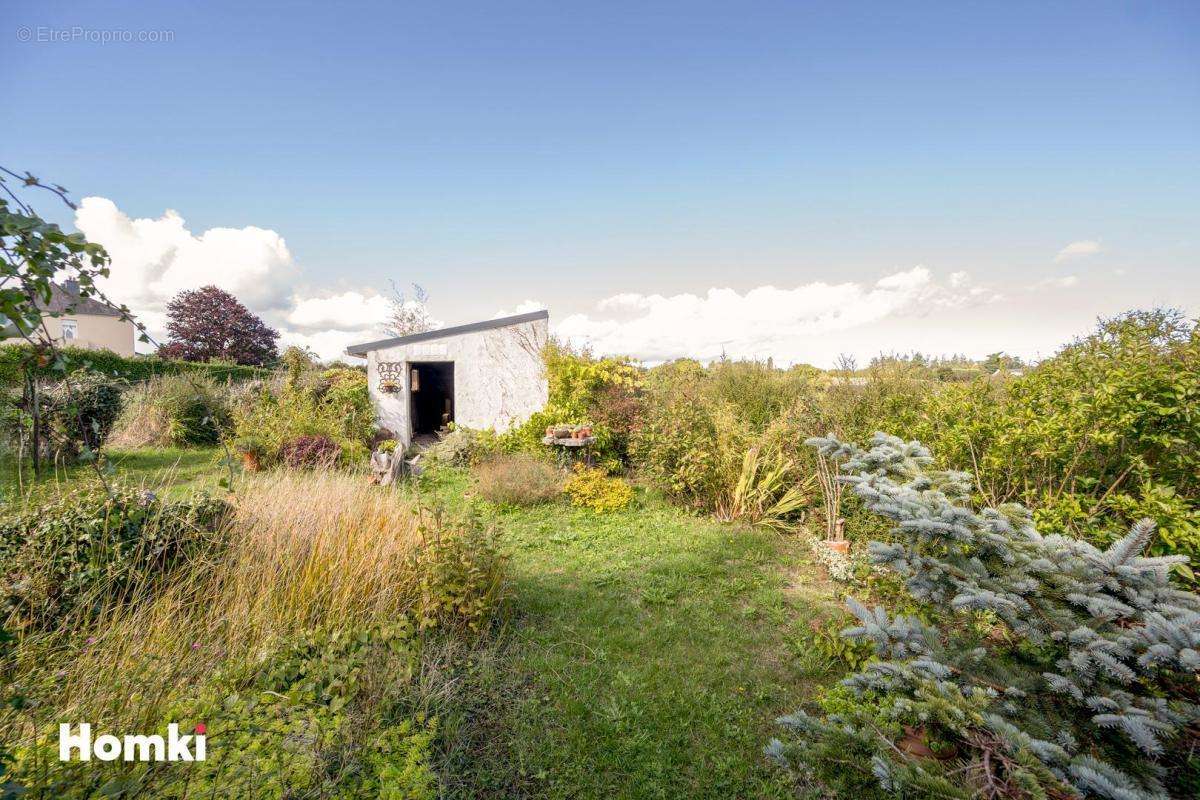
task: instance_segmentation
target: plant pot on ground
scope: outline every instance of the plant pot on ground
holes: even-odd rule
[[[254,437],[241,437],[234,442],[234,448],[241,454],[244,472],[256,472],[261,470],[266,460],[267,448],[263,441]]]
[[[850,545],[849,541],[845,539],[844,532],[845,522],[845,518],[838,518],[833,525],[832,538],[825,540],[825,544],[830,550],[845,555],[849,553]]]

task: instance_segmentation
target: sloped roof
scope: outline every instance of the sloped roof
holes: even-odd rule
[[[527,313],[407,335],[350,346],[346,348],[346,354],[353,356],[364,357],[371,351],[412,343],[432,340],[481,331],[506,327],[536,320],[549,318],[549,313],[546,309]]]
[[[72,292],[56,283],[51,283],[51,298],[48,304],[38,303],[39,308],[44,312],[117,317],[121,317],[121,312],[97,299],[89,297],[79,297],[77,290]]]

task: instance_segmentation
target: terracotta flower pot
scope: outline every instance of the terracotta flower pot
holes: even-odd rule
[[[832,551],[845,555],[849,554],[850,544],[849,540],[826,540],[825,545]]]

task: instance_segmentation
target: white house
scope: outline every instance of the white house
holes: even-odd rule
[[[347,355],[367,358],[368,384],[380,426],[391,431],[406,447],[417,436],[433,433],[452,422],[467,428],[505,430],[528,419],[535,412],[543,408],[549,396],[541,355],[548,338],[548,312],[544,310],[350,346]]]
[[[56,345],[109,350],[123,356],[133,356],[136,334],[135,326],[131,320],[124,318],[120,311],[95,298],[81,297],[78,282],[74,280],[66,280],[62,284],[52,283],[49,303],[37,302],[38,308],[47,315],[42,318],[45,331]],[[13,325],[0,327],[0,340],[19,337],[20,333]]]

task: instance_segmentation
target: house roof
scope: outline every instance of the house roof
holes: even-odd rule
[[[38,302],[38,306],[43,312],[58,313],[68,313],[74,315],[90,315],[116,317],[121,317],[121,312],[101,301],[90,297],[79,297],[77,285],[73,292],[69,287],[74,282],[68,282],[66,287],[55,283],[51,283],[51,295],[49,303]]]
[[[532,321],[549,318],[549,313],[546,309],[538,311],[488,320],[396,337],[346,347],[346,354],[353,356],[364,357],[371,351],[412,343],[439,339],[447,337],[510,326]]]

